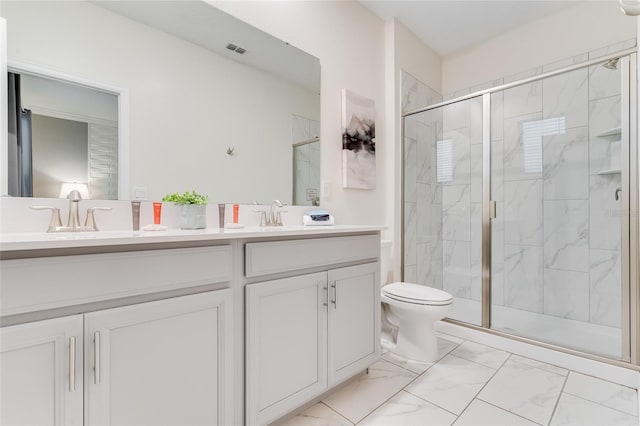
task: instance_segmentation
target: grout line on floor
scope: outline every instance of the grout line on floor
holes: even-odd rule
[[[350,424],[355,425],[355,423],[354,423],[342,414],[327,404],[323,401],[319,401],[319,403],[325,406],[332,411],[337,414],[341,417],[348,421]]]
[[[487,385],[495,376],[498,372],[504,365],[509,358],[510,358],[512,354],[510,352],[510,354],[494,372],[491,376],[478,391],[471,400],[464,408],[460,413],[458,417],[454,423],[455,424],[460,416],[465,412],[474,400],[478,398],[478,396]],[[492,368],[490,367],[489,367],[482,365],[487,368]],[[481,365],[483,364],[476,363],[475,364]],[[467,361],[472,362],[474,361],[471,361],[467,360]]]
[[[550,417],[549,418],[548,424],[550,424],[554,417],[561,398],[563,394],[569,377],[569,372],[565,377],[561,390],[558,396],[556,401],[552,412]]]
[[[456,421],[459,416],[459,415],[435,403],[436,402],[429,401],[415,394],[410,391],[405,389],[405,393],[406,392],[417,398],[430,404],[447,412],[455,416],[456,416]]]
[[[529,422],[533,423],[537,425],[544,426],[544,424],[539,423],[523,416],[519,414],[494,404],[479,397],[474,398],[489,405],[518,417],[519,417]]]
[[[566,393],[567,395],[571,395],[571,396],[600,406],[626,415],[638,418],[638,415],[633,415],[615,408],[601,404],[597,402],[588,399],[568,392],[564,392],[564,389],[562,393]]]

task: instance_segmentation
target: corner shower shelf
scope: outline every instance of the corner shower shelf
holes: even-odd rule
[[[611,169],[609,170],[603,170],[596,173],[599,175],[605,175],[616,174],[620,174],[622,170],[618,169]]]
[[[617,128],[612,128],[604,131],[596,135],[598,137],[607,137],[621,135],[621,128],[619,127],[615,127]]]

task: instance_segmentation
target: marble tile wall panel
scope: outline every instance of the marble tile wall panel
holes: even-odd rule
[[[482,298],[482,203],[471,203],[471,210],[471,263],[470,267],[471,273],[471,299],[480,301]]]
[[[539,81],[534,82],[518,86],[505,90],[504,91],[504,118],[506,119],[530,114],[542,111],[542,82]]]
[[[469,103],[470,119],[469,118],[470,132],[470,141],[471,145],[482,144],[483,140],[483,106],[482,97],[479,97],[464,101]]]
[[[504,180],[509,181],[542,178],[542,172],[543,159],[542,150],[542,113],[539,112],[508,119],[505,119],[504,140],[503,144]]]
[[[504,200],[504,175],[503,144],[503,140],[491,140],[491,199],[499,202]]]
[[[471,194],[471,202],[478,203],[482,202],[483,176],[483,171],[482,144],[478,145],[471,145],[470,150],[470,172]]]
[[[311,187],[318,189],[320,188],[320,165],[321,161],[320,154],[320,142],[315,142],[310,144],[309,153],[309,158],[310,168],[309,179]]]
[[[442,242],[438,241],[430,243],[417,244],[417,263],[416,267],[417,279],[416,283],[442,289]]]
[[[613,327],[621,327],[621,291],[622,287],[621,274],[621,256],[620,251],[614,250],[606,250],[590,249],[590,322]]]
[[[448,185],[443,188],[442,220],[443,226],[443,239],[450,241],[470,241],[471,237],[470,222],[471,218],[470,203],[470,185]]]
[[[435,164],[434,157],[436,155],[435,148],[435,133],[433,127],[429,125],[421,123],[417,123],[417,173],[416,178],[418,182],[426,183],[430,184],[435,181],[435,173],[432,169],[432,165]]]
[[[415,265],[405,265],[404,268],[404,276],[403,280],[404,282],[415,283],[417,282],[417,266]]]
[[[416,207],[416,203],[406,202],[404,204],[404,265],[416,265],[417,223]]]
[[[469,128],[471,116],[470,113],[470,105],[468,101],[462,101],[460,102],[456,102],[442,107],[443,115],[443,128],[445,132],[452,130],[463,128]]]
[[[542,247],[531,247],[505,244],[505,263],[504,302],[505,306],[541,313],[543,312],[543,251]]]
[[[581,54],[568,58],[557,61],[543,66],[543,71],[544,73],[560,69],[583,62],[588,61],[588,53],[584,52],[586,53]]]
[[[311,203],[306,201],[307,195],[306,191],[310,186],[310,163],[307,161],[296,161],[296,204],[304,205],[308,205]]]
[[[504,92],[500,91],[491,94],[491,101],[490,99],[491,106],[490,110],[491,114],[491,140],[502,140],[504,132]]]
[[[611,168],[611,143],[617,138],[613,137],[598,137],[597,134],[613,128],[620,127],[621,123],[621,101],[620,96],[611,96],[613,97],[603,98],[598,100],[590,101],[590,120],[589,124],[590,142],[590,173],[594,174]]]
[[[529,180],[506,182],[504,187],[505,195],[504,217],[505,219],[505,244],[520,245],[539,246],[543,246],[543,214],[542,191],[542,179]]]
[[[545,200],[562,199],[589,199],[589,158],[588,127],[579,127],[565,131],[567,133],[543,137],[543,159],[544,163],[543,176],[544,184],[543,188]]]
[[[602,56],[606,55],[610,53],[613,53],[630,48],[636,46],[636,38],[625,40],[620,42],[605,46],[605,47],[592,50],[589,53],[589,59],[595,59]]]
[[[597,64],[589,67],[589,100],[596,100],[613,96],[621,95],[621,73],[620,69],[613,70],[605,68],[602,64]]]
[[[491,221],[491,271],[492,283],[491,296],[492,304],[504,306],[504,218],[503,214],[504,203],[496,202],[497,217]]]
[[[543,66],[533,68],[504,77],[504,83],[506,84],[524,79],[538,75],[543,72]]]
[[[416,140],[405,136],[404,151],[404,202],[417,202],[417,178],[418,168],[417,144]]]
[[[443,241],[443,289],[454,296],[469,299],[471,298],[470,256],[470,242],[464,241]]]
[[[588,69],[579,69],[570,72],[547,78],[542,81],[543,89],[543,119],[557,119],[561,122],[564,121],[565,129],[584,126],[588,124]],[[559,127],[558,131],[565,131]]]
[[[502,85],[504,83],[504,79],[500,78],[495,80],[490,81],[477,85],[471,87],[470,89],[470,93],[472,93],[489,89],[498,86]]]
[[[432,185],[420,183],[417,183],[417,224],[416,231],[417,229],[416,241],[419,243],[431,242],[434,237],[431,233],[432,229],[431,222],[433,221],[431,205],[432,194]]]
[[[550,200],[544,202],[544,262],[545,268],[585,272],[589,272],[589,200]]]
[[[620,250],[621,246],[621,202],[615,200],[614,196],[616,189],[621,187],[620,174],[615,175],[592,175],[590,178],[590,206],[589,210],[590,228],[590,247],[599,249]]]
[[[446,131],[443,136],[443,140],[447,141],[451,140],[451,180],[440,182],[446,185],[458,185],[470,183],[470,167],[471,156],[469,134],[469,127]],[[447,166],[444,162],[441,166],[439,163],[438,167]]]
[[[589,321],[589,274],[584,272],[564,271],[545,268],[544,273],[544,313],[547,314],[570,319],[582,321]]]
[[[418,108],[418,101],[419,103],[418,94],[418,82],[416,78],[409,74],[403,71],[401,75],[401,110],[403,114],[407,112]]]

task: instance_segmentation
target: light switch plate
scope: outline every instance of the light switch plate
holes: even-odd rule
[[[133,199],[136,200],[147,200],[148,198],[148,194],[147,187],[133,187]]]

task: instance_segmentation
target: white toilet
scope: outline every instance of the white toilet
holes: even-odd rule
[[[387,277],[388,259],[390,255],[390,241],[381,241],[381,300],[383,304],[383,312],[386,312],[386,319],[393,326],[397,327],[397,337],[395,347],[390,347],[391,351],[407,359],[424,362],[433,362],[439,359],[436,336],[434,330],[434,323],[446,317],[452,309],[452,296],[447,292],[427,286],[410,283],[396,282],[385,285]]]

